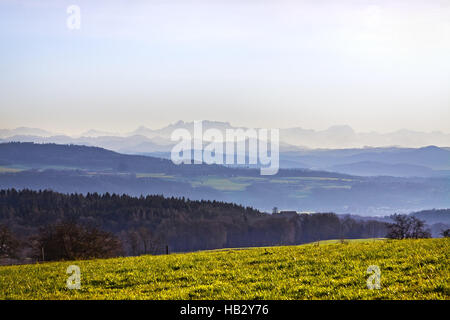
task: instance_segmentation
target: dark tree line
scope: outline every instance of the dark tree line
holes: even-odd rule
[[[113,194],[63,194],[50,191],[10,190],[0,190],[0,222],[7,231],[1,231],[15,241],[7,240],[4,252],[17,252],[19,247],[16,243],[21,243],[21,256],[42,260],[77,259],[123,255],[158,254],[164,253],[167,246],[171,252],[181,252],[231,247],[265,246],[272,245],[290,245],[330,239],[385,237],[388,230],[388,223],[376,221],[359,221],[349,217],[340,218],[335,213],[323,213],[294,215],[272,214],[263,213],[250,207],[244,207],[236,204],[214,201],[193,201],[182,198],[166,198],[158,195],[135,197]]]

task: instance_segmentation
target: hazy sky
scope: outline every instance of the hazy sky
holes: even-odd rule
[[[28,126],[69,133],[77,133],[92,128],[111,131],[130,131],[141,125],[157,128],[180,119],[187,121],[206,119],[224,121],[252,127],[280,128],[298,126],[315,129],[323,129],[335,124],[348,124],[358,131],[391,131],[403,128],[415,130],[450,132],[450,0],[361,1],[213,0],[142,0],[94,0],[0,0],[0,128]],[[81,30],[70,30],[66,25],[67,7],[74,4],[81,8]]]

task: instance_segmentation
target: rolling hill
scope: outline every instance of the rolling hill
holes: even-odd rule
[[[408,178],[386,177],[364,177],[332,172],[297,169],[281,169],[275,176],[261,176],[259,169],[233,168],[216,165],[174,165],[170,160],[153,157],[121,154],[103,148],[70,145],[20,143],[0,143],[0,188],[13,188],[50,189],[61,192],[103,192],[126,193],[131,195],[162,194],[166,196],[183,196],[195,199],[203,199],[227,201],[255,207],[269,212],[275,206],[283,210],[312,211],[346,213],[366,215],[388,215],[398,211],[406,213],[432,208],[450,208],[450,185],[448,177],[426,177]]]
[[[450,149],[430,145],[418,148],[390,147],[373,147],[337,149],[310,149],[280,141],[280,167],[288,169],[302,169],[336,171],[344,173],[351,173],[348,168],[355,164],[359,165],[359,171],[351,174],[360,174],[365,176],[374,175],[406,176],[410,177],[417,176],[450,176]],[[81,145],[99,147],[125,154],[133,154],[169,158],[171,150],[175,143],[169,137],[156,135],[149,135],[147,131],[142,128],[131,135],[120,136],[106,135],[102,136],[95,131],[88,131],[85,136],[78,137],[60,136],[16,135],[0,138],[0,142],[33,142],[41,144],[49,143]],[[181,128],[190,128],[185,123]],[[168,130],[163,130],[163,134],[167,135]],[[177,125],[170,128],[178,128]]]
[[[100,260],[70,261],[32,265],[0,267],[0,277],[2,281],[1,299],[195,299],[348,299],[434,299],[449,300],[450,288],[448,280],[448,261],[449,239],[442,239],[402,240],[376,240],[333,242],[295,246],[243,249],[230,249],[158,256],[146,256]],[[80,290],[68,290],[65,285],[68,277],[66,270],[71,265],[79,266],[81,274]],[[378,266],[380,271],[380,289],[368,289],[367,280],[372,275],[366,271],[373,265]]]

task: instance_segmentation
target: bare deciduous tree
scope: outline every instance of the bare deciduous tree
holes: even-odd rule
[[[395,214],[390,217],[395,222],[388,226],[389,231],[387,237],[392,239],[421,238],[430,238],[431,236],[430,231],[425,229],[425,222],[416,218],[417,217],[399,214]]]
[[[35,253],[35,256],[43,260],[49,261],[54,260],[70,260],[94,258],[103,258],[118,256],[122,250],[120,242],[117,237],[110,233],[102,231],[94,227],[87,227],[71,222],[62,222],[42,228],[37,236],[32,240]]]

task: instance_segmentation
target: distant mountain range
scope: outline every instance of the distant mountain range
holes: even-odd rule
[[[0,138],[3,138],[17,136],[26,135],[35,136],[48,137],[56,134],[53,133],[45,130],[44,130],[36,128],[20,127],[19,128],[11,129],[0,129]]]
[[[316,148],[352,148],[375,147],[403,147],[416,148],[431,145],[442,147],[450,147],[450,134],[443,133],[438,131],[432,132],[423,132],[407,130],[400,130],[389,133],[379,133],[375,132],[357,133],[351,127],[344,125],[333,126],[325,130],[317,130],[304,129],[299,127],[280,129],[280,142],[295,149]],[[15,137],[24,140],[24,136],[43,137],[55,137],[55,139],[71,139],[98,138],[113,137],[126,139],[131,138],[128,142],[132,142],[129,148],[133,149],[137,143],[145,137],[148,145],[143,147],[154,147],[153,144],[157,146],[174,145],[170,138],[173,131],[182,128],[193,132],[193,122],[178,121],[165,127],[157,129],[153,129],[142,126],[131,132],[123,133],[116,133],[103,131],[99,131],[94,129],[86,131],[79,136],[67,136],[59,134],[55,134],[41,129],[23,127],[9,130],[4,129],[0,130],[0,138],[5,139],[11,139]],[[234,126],[227,122],[213,121],[206,120],[202,122],[204,130],[212,128],[224,131],[227,129],[248,129],[245,127]],[[148,152],[152,150],[146,149],[141,152]]]
[[[323,131],[306,130],[300,128],[280,129],[280,168],[301,168],[315,170],[324,170],[363,176],[433,177],[434,176],[450,176],[450,135],[438,132],[425,133],[402,130],[388,134],[368,133],[355,133],[349,126],[335,126]],[[84,132],[82,136],[54,135],[50,132],[40,129],[23,127],[10,130],[0,130],[0,142],[24,142],[70,144],[100,147],[122,153],[144,155],[170,159],[170,152],[175,143],[169,139],[174,130],[182,128],[193,133],[193,122],[179,121],[163,128],[155,129],[140,127],[132,132],[122,134],[91,130]],[[226,122],[203,121],[203,131],[212,128],[225,132],[226,129],[239,129]],[[360,147],[364,145],[387,145],[382,147]],[[330,146],[339,146],[341,149],[329,149]],[[311,145],[321,147],[320,149],[310,149]],[[416,149],[412,146],[421,146]],[[388,145],[401,145],[401,147]]]
[[[300,166],[311,169],[318,169],[364,176],[397,176],[401,177],[416,176],[436,176],[445,175],[450,176],[450,150],[447,148],[441,148],[434,146],[429,146],[420,148],[375,148],[323,150],[309,150],[289,152],[282,153],[280,162],[282,167],[296,167],[297,160]]]

